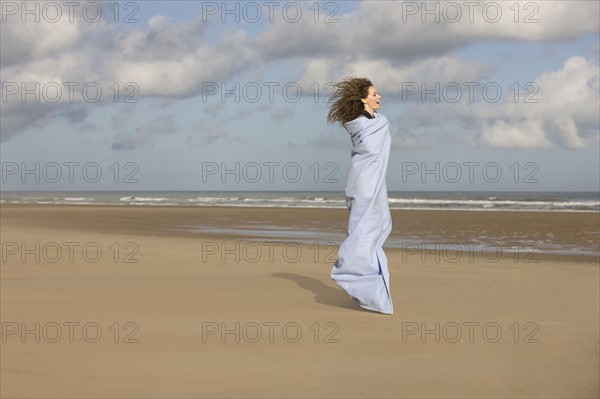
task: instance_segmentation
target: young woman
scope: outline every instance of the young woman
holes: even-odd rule
[[[389,285],[389,276],[387,258],[382,247],[392,228],[392,224],[387,195],[386,175],[391,142],[388,119],[378,112],[381,97],[369,79],[363,78],[347,78],[334,85],[328,117],[328,123],[339,122],[348,132],[352,141],[351,162],[346,181],[345,194],[349,215],[347,236],[340,246],[337,259],[331,271],[331,277],[337,285],[349,294],[362,308],[386,314],[393,314],[393,307]]]

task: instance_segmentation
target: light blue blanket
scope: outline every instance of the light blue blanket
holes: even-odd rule
[[[361,116],[344,124],[352,141],[351,164],[348,172],[345,193],[349,216],[347,236],[339,248],[338,257],[331,271],[331,278],[363,308],[386,314],[393,314],[393,307],[389,285],[388,261],[382,247],[392,228],[391,215],[389,209],[386,182],[386,175],[391,142],[388,118],[375,112],[375,118],[371,119]]]

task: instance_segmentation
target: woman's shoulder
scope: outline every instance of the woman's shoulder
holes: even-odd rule
[[[381,122],[388,122],[388,120],[386,116],[376,111],[375,112],[374,114],[375,118],[373,118]]]

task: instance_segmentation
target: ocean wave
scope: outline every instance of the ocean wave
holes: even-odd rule
[[[92,204],[96,205],[177,206],[230,206],[288,208],[323,208],[346,209],[347,205],[343,192],[300,192],[296,193],[292,192],[207,192],[205,196],[200,192],[147,192],[143,194],[132,192],[113,192],[91,191],[74,193],[46,192],[2,192],[1,204],[70,204],[75,205]],[[450,193],[414,192],[409,193],[393,192],[387,194],[390,209],[421,210],[525,211],[590,212],[600,212],[600,201],[595,193],[506,193],[490,195],[483,192],[454,192]]]
[[[136,197],[130,196],[128,197],[122,197],[121,196],[120,201],[143,202],[158,202],[167,201],[170,199],[168,198],[160,197],[162,198],[145,197]]]

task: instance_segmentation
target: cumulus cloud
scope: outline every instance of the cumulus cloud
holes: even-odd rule
[[[74,13],[73,22],[64,16],[56,24],[46,21],[21,23],[20,16],[8,16],[1,26],[2,70],[2,120],[0,141],[5,141],[19,132],[47,124],[48,120],[73,113],[73,109],[87,108],[88,112],[110,103],[123,102],[125,96],[133,94],[133,100],[139,100],[145,97],[182,98],[197,95],[203,90],[203,82],[226,80],[236,74],[248,64],[248,50],[243,47],[244,32],[223,38],[217,46],[209,46],[204,38],[205,27],[199,19],[178,23],[161,16],[152,17],[145,28],[133,27],[129,30],[123,30],[105,20],[92,23],[83,19],[80,14]],[[23,84],[29,90],[37,84],[38,99],[29,94],[23,99]],[[86,97],[85,85],[92,85],[92,99]],[[102,92],[99,96],[95,96],[96,87]],[[56,87],[60,92],[58,96],[53,95]]]
[[[480,142],[492,147],[503,148],[519,148],[523,149],[536,148],[548,148],[552,146],[551,142],[546,136],[544,129],[544,121],[533,118],[528,118],[521,120],[512,120],[508,122],[502,119],[498,119],[482,122],[482,126],[480,134]]]
[[[367,58],[381,58],[406,61],[447,54],[474,41],[497,40],[538,41],[566,40],[598,31],[600,10],[597,2],[579,1],[566,3],[557,1],[539,2],[522,1],[516,2],[486,1],[471,2],[472,7],[465,6],[463,2],[447,2],[459,5],[458,14],[444,2],[396,1],[361,1],[353,12],[339,16],[336,23],[315,23],[312,18],[303,18],[295,23],[289,23],[279,17],[252,42],[258,47],[262,60],[302,57],[320,58],[327,57],[337,57],[344,54],[360,55]]]
[[[279,62],[301,58],[306,61],[300,79],[309,88],[311,83],[333,81],[346,74],[374,76],[376,83],[389,98],[399,97],[406,91],[401,82],[476,81],[491,73],[490,66],[458,57],[453,51],[475,42],[501,40],[549,42],[567,40],[598,31],[599,2],[518,2],[519,22],[514,22],[513,2],[479,1],[471,23],[466,13],[456,23],[442,17],[437,23],[432,16],[421,16],[422,2],[361,2],[349,13],[336,15],[337,23],[314,23],[312,10],[305,9],[304,17],[295,24],[278,17],[253,36],[246,32],[243,24],[209,40],[207,33],[210,28],[199,15],[189,20],[180,22],[158,15],[141,24],[123,29],[104,20],[93,24],[83,20],[77,12],[73,21],[64,18],[58,23],[21,23],[19,19],[8,16],[1,28],[2,82],[52,82],[62,86],[67,82],[96,83],[105,91],[99,102],[86,101],[80,90],[75,90],[74,98],[64,95],[57,103],[24,101],[17,94],[2,102],[1,141],[27,129],[43,126],[55,118],[66,118],[73,123],[85,123],[85,116],[106,104],[114,102],[110,87],[117,81],[124,95],[123,86],[130,82],[136,83],[136,98],[155,97],[178,99],[202,95],[207,82],[227,81],[243,74],[251,75],[268,65],[274,68]],[[482,116],[478,135],[469,138],[475,143],[497,146],[515,139],[536,125],[543,133],[531,130],[526,139],[515,140],[525,146],[547,146],[549,142],[579,149],[597,135],[597,123],[584,108],[596,105],[598,101],[588,92],[596,86],[587,61],[573,60],[562,72],[546,77],[540,76],[540,86],[548,96],[540,91],[540,111],[529,107],[526,114],[507,103],[499,112],[489,107],[462,109],[458,116],[472,122],[472,115]],[[114,149],[130,149],[151,144],[153,134],[147,125],[132,132],[122,133],[113,145]],[[586,98],[573,99],[578,109],[572,106],[562,107],[551,101],[556,93],[570,98],[575,87],[584,91]],[[502,18],[495,23],[482,18],[482,10],[492,3],[502,5]],[[421,146],[416,131],[399,133],[407,145]],[[591,82],[585,83],[573,75],[572,68],[584,73]],[[290,116],[283,111],[272,116],[278,121]],[[539,20],[533,23],[524,23],[523,19],[528,15]],[[552,87],[558,80],[571,87]],[[445,2],[434,2],[432,7],[447,7]],[[219,135],[211,132],[207,141],[216,140]],[[512,140],[505,138],[503,129],[510,133]]]
[[[502,148],[544,148],[555,145],[571,149],[581,149],[592,143],[597,143],[599,128],[598,112],[600,105],[599,64],[579,56],[568,58],[559,70],[545,73],[534,79],[539,88],[539,93],[535,95],[538,103],[521,103],[509,102],[500,107],[493,107],[488,103],[488,114],[493,108],[494,114],[481,119],[481,128],[477,138],[480,143]]]
[[[578,1],[567,2],[557,1],[532,2],[527,0],[515,2],[483,1],[474,9],[473,23],[466,23],[468,19],[461,19],[461,23],[447,23],[449,36],[465,39],[471,38],[488,39],[508,39],[524,41],[538,41],[567,40],[575,38],[581,35],[597,32],[600,21],[600,7],[598,2]]]
[[[556,146],[574,150],[598,143],[600,128],[598,113],[600,106],[599,65],[597,59],[589,59],[579,56],[575,56],[566,60],[560,69],[543,73],[533,79],[533,85],[524,90],[524,84],[521,83],[519,98],[516,102],[512,92],[505,92],[501,101],[496,103],[480,99],[472,103],[464,100],[454,103],[445,100],[435,104],[430,97],[427,103],[406,103],[395,122],[413,131],[416,137],[423,137],[425,132],[431,132],[432,136],[446,136],[435,133],[442,127],[451,127],[452,131],[463,131],[462,137],[453,136],[469,145],[511,149],[551,148]]]
[[[406,100],[420,100],[420,96],[414,96],[411,91],[416,84],[419,89],[423,84],[428,88],[433,88],[436,82],[448,83],[453,82],[461,83],[479,81],[490,73],[490,68],[482,63],[469,62],[454,56],[442,56],[438,57],[429,57],[425,59],[402,64],[395,64],[391,61],[386,59],[368,60],[349,60],[338,64],[332,63],[333,67],[319,68],[320,62],[310,64],[300,81],[307,86],[315,82],[330,82],[338,80],[339,76],[368,76],[383,95],[388,95],[392,98],[400,98],[404,93]],[[336,66],[341,73],[334,73]],[[324,76],[325,80],[315,80]],[[308,75],[315,72],[314,76]]]

